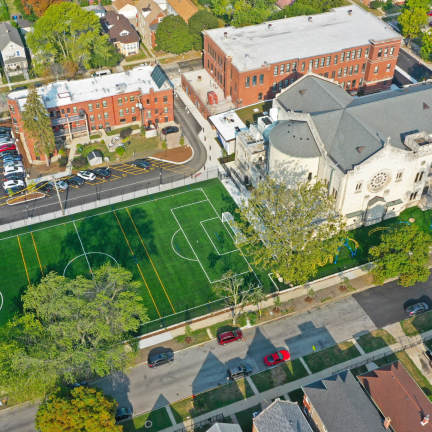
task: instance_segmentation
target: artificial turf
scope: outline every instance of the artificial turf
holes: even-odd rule
[[[212,288],[214,283],[222,279],[227,270],[259,284],[259,279],[243,254],[235,246],[230,228],[220,220],[223,211],[234,211],[235,205],[219,180],[211,180],[192,187],[187,187],[129,202],[108,208],[100,208],[98,212],[93,211],[10,232],[0,238],[0,270],[3,276],[3,283],[1,289],[5,302],[0,312],[0,324],[4,324],[20,306],[20,296],[29,283],[38,283],[42,275],[55,271],[68,277],[83,275],[90,277],[90,271],[106,262],[118,263],[131,271],[135,280],[140,282],[140,292],[151,320],[156,320],[153,327],[147,325],[146,331],[205,313],[211,308],[220,308],[223,303],[217,300]],[[263,281],[269,290],[270,281]]]

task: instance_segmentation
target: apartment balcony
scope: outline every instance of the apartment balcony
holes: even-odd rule
[[[77,122],[85,119],[85,116],[76,114],[76,115],[61,117],[51,118],[51,122],[52,126],[63,125],[67,124],[68,123]]]
[[[70,133],[71,131],[72,137],[77,136],[83,135],[88,133],[88,129],[84,124],[83,126],[79,126],[71,128]],[[56,137],[69,136],[69,130],[66,126],[65,128],[55,131],[54,132],[54,136]]]

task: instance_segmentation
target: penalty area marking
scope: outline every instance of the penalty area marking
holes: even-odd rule
[[[189,258],[182,255],[177,251],[174,245],[174,238],[179,231],[181,231],[180,227],[173,235],[171,239],[171,246],[174,252],[181,258],[187,260],[196,262],[197,260],[198,259]]]
[[[67,269],[69,266],[71,264],[77,259],[84,256],[93,254],[97,254],[104,255],[112,259],[117,265],[117,266],[121,266],[120,265],[116,259],[112,256],[106,253],[100,252],[86,252],[75,257],[71,260],[68,263],[65,268],[63,272],[63,276],[65,276]],[[88,262],[87,256],[86,259]]]
[[[0,311],[2,310],[3,304],[4,303],[3,298],[2,292],[0,290]]]

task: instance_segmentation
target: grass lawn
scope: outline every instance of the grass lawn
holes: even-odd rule
[[[398,360],[398,359],[395,354],[391,354],[376,360],[374,360],[374,363],[379,367],[381,367],[394,362]]]
[[[361,366],[356,368],[351,369],[351,373],[355,376],[357,376],[366,373],[368,371],[366,366],[364,365]]]
[[[401,321],[401,325],[402,329],[407,336],[412,336],[426,331],[432,329],[432,311],[429,311],[420,315]]]
[[[246,380],[242,379],[199,394],[194,397],[187,398],[180,401],[176,402],[171,405],[176,421],[179,423],[186,419],[198,416],[211,411],[231,404],[240,400],[245,399],[253,395],[253,392]]]
[[[133,130],[141,128],[140,127],[140,126],[136,124],[132,124],[134,125],[131,125],[119,128],[113,129],[110,131],[105,133],[109,136],[118,135],[122,130],[131,129]]]
[[[361,336],[356,340],[366,353],[368,353],[387,346],[396,343],[395,338],[385,330],[381,329],[373,330],[373,331]]]
[[[252,417],[254,412],[261,411],[261,407],[260,405],[256,405],[256,406],[250,408],[242,411],[235,414],[241,428],[243,432],[251,432],[252,430]]]
[[[150,138],[146,138],[146,137],[140,134],[131,135],[129,144],[125,146],[125,152],[121,159],[126,160],[136,157],[142,157],[151,156],[162,148],[162,144],[158,136]]]
[[[209,340],[209,338],[206,330],[205,328],[203,329],[199,329],[192,332],[191,332],[190,336],[191,340],[187,342],[186,341],[187,336],[185,335],[186,334],[175,337],[175,340],[180,343],[186,343],[191,345],[196,344],[198,344]]]
[[[240,118],[246,125],[256,122],[257,118],[262,115],[265,110],[267,113],[272,106],[272,101],[266,101],[268,102],[263,102],[243,108],[236,111],[236,113]]]
[[[147,58],[148,56],[148,55],[141,47],[139,53],[137,54],[125,57],[125,61],[128,62],[130,62]],[[139,66],[137,65],[136,65],[134,66]]]
[[[164,429],[172,425],[169,417],[165,407],[157,410],[146,413],[138,416],[124,423],[122,423],[124,432],[156,432]],[[152,426],[148,428],[145,427],[145,423],[149,420],[152,422]]]
[[[241,274],[247,284],[257,280],[257,276],[252,272],[246,259],[236,248],[227,228],[219,218],[223,211],[235,211],[235,205],[219,180],[211,180],[192,187],[185,187],[87,212],[0,234],[0,269],[4,275],[0,289],[4,303],[0,313],[0,324],[5,323],[20,307],[20,296],[29,283],[38,283],[42,275],[50,271],[55,271],[68,277],[79,275],[90,276],[89,266],[95,269],[106,262],[118,263],[132,272],[134,279],[140,283],[140,292],[151,320],[155,320],[144,325],[141,331],[145,332],[192,318],[222,308],[223,301],[209,302],[217,299],[211,287],[230,269],[236,274]],[[269,279],[258,273],[267,291],[272,289]]]
[[[299,379],[308,375],[308,373],[299,359],[295,359],[295,360],[284,363],[278,366],[253,375],[251,377],[258,390],[262,392],[274,387]]]
[[[340,363],[347,361],[356,357],[360,355],[357,349],[352,342],[342,342],[342,343],[326,349],[308,355],[303,358],[309,367],[312,373],[314,373]]]

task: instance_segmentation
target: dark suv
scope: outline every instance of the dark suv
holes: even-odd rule
[[[164,127],[161,131],[163,135],[167,135],[173,133],[175,133],[179,131],[179,128],[176,126],[166,126],[168,127]]]
[[[148,366],[152,368],[155,367],[174,361],[174,352],[170,349],[165,349],[167,350],[151,353],[149,354],[148,359]]]
[[[252,373],[252,368],[248,365],[244,363],[242,364],[241,364],[237,367],[228,369],[227,372],[227,380],[235,380],[246,377]]]

